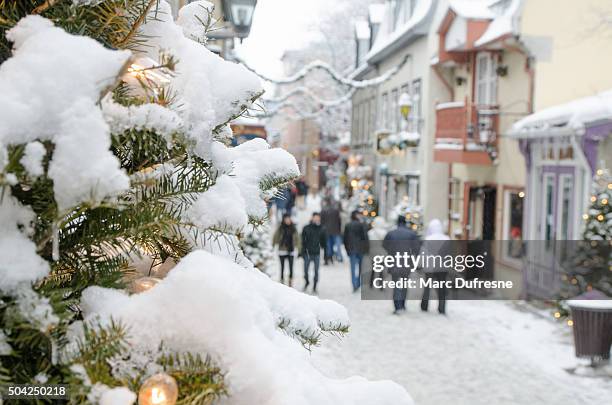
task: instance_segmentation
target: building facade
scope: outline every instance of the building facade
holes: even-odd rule
[[[379,213],[393,222],[395,213],[394,207],[401,203],[407,205],[418,215],[423,215],[426,219],[445,218],[447,210],[447,165],[435,162],[433,158],[433,142],[434,120],[429,108],[439,97],[438,93],[445,91],[442,82],[434,76],[430,68],[430,56],[434,37],[430,35],[437,10],[437,1],[428,0],[402,1],[389,1],[371,6],[368,24],[370,35],[365,35],[362,21],[356,28],[357,67],[352,76],[357,80],[364,80],[381,75],[401,65],[400,69],[393,77],[381,84],[356,91],[352,100],[351,152],[364,157],[363,161],[375,170],[375,187],[379,203]],[[410,109],[408,116],[402,116],[400,104],[408,102]]]

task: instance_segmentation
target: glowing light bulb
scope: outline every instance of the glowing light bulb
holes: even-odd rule
[[[143,277],[136,279],[131,283],[129,287],[129,291],[134,294],[141,293],[147,291],[152,288],[159,283],[161,279],[153,277]]]
[[[588,214],[583,214],[582,218],[584,219],[582,220],[588,220],[589,216]]]
[[[518,193],[519,198],[523,198],[525,197],[525,193],[522,191]]]
[[[567,320],[567,325],[571,327],[571,326],[575,325],[574,324],[573,320]]]
[[[597,220],[601,222],[602,221],[604,220],[604,216],[601,214],[597,216]]]
[[[163,373],[159,373],[150,377],[144,382],[139,391],[138,400],[138,405],[172,405],[176,404],[178,397],[178,387],[174,378],[169,375]]]

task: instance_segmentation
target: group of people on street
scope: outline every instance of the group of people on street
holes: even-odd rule
[[[325,266],[336,261],[343,262],[342,244],[349,259],[350,276],[353,292],[357,292],[361,287],[361,268],[364,257],[368,254],[370,240],[382,240],[384,248],[391,256],[407,245],[398,242],[412,242],[421,240],[419,235],[409,227],[404,216],[399,216],[395,228],[387,232],[384,219],[378,217],[373,221],[371,229],[363,220],[359,211],[353,211],[350,216],[350,220],[345,226],[342,233],[342,224],[340,204],[332,199],[326,199],[320,212],[313,212],[308,224],[304,226],[300,235],[289,211],[283,214],[281,222],[273,236],[273,244],[278,247],[278,254],[280,262],[280,282],[285,284],[285,270],[288,265],[288,275],[287,284],[293,287],[294,261],[296,255],[303,258],[304,266],[304,292],[308,289],[312,282],[312,292],[316,294],[319,278],[320,256],[323,249]],[[430,222],[426,231],[425,241],[450,239],[443,231],[443,225],[439,220],[435,219]],[[399,314],[406,310],[407,288],[395,288],[393,292],[394,314]],[[444,281],[448,275],[444,268],[423,268],[423,277],[437,281]],[[445,315],[446,292],[445,287],[437,288],[438,312]],[[404,269],[390,269],[391,278],[395,281],[412,275]],[[424,287],[420,310],[427,311],[429,306],[430,288]],[[310,271],[313,267],[313,277],[311,281]],[[438,245],[425,243],[425,247]],[[407,246],[417,246],[413,242]],[[370,284],[374,281],[371,275]]]

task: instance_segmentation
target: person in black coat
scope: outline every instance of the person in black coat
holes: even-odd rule
[[[278,253],[281,265],[280,270],[280,282],[284,284],[284,277],[285,261],[287,261],[289,266],[289,276],[288,285],[292,287],[293,273],[294,252],[300,252],[300,238],[296,227],[292,221],[291,216],[287,214],[285,214],[280,225],[273,236],[273,245],[278,247]]]
[[[321,212],[321,223],[325,229],[327,238],[325,253],[325,264],[332,262],[334,257],[341,263],[343,260],[341,249],[342,243],[341,219],[340,210],[338,206],[338,203],[330,199],[326,199],[323,210]]]
[[[351,279],[353,287],[353,291],[355,292],[359,289],[361,284],[360,280],[361,264],[364,256],[368,251],[368,240],[367,227],[360,219],[360,213],[354,210],[351,214],[351,221],[345,226],[344,235],[344,245],[348,255],[350,263]]]
[[[313,294],[316,292],[319,275],[320,255],[320,250],[325,247],[326,239],[325,229],[321,226],[321,215],[317,212],[313,212],[310,223],[303,228],[302,233],[302,249],[301,254],[304,260],[304,273],[305,283],[304,290],[305,292],[310,283],[309,278],[309,268],[311,261],[314,266]]]
[[[399,216],[397,220],[397,227],[386,234],[382,245],[389,255],[395,255],[398,253],[418,254],[418,247],[413,243],[399,243],[405,241],[419,241],[419,235],[407,226],[405,216]],[[407,288],[394,288],[393,294],[394,308],[394,314],[398,314],[402,311],[405,311],[405,303],[407,295]],[[410,270],[403,268],[392,268],[390,273],[394,282],[410,276]]]

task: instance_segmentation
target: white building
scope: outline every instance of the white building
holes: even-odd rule
[[[421,209],[426,221],[434,218],[447,219],[448,187],[447,164],[433,162],[434,111],[428,107],[447,97],[445,87],[435,76],[430,66],[430,61],[437,48],[437,36],[431,35],[438,2],[434,0],[388,0],[383,4],[371,5],[367,31],[362,21],[356,24],[357,65],[352,78],[363,80],[381,75],[401,64],[404,59],[408,58],[398,73],[379,86],[358,90],[352,100],[353,106],[351,140],[351,153],[362,155],[366,163],[376,168],[375,184],[381,215],[391,218],[393,207],[402,201]],[[411,111],[406,120],[400,113],[400,99],[403,95],[411,101]]]

